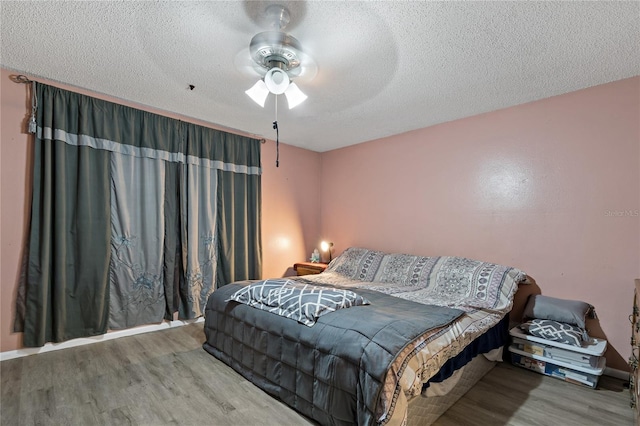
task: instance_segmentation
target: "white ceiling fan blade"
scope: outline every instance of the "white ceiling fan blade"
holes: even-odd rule
[[[308,83],[312,81],[316,76],[318,72],[318,67],[316,63],[313,58],[309,55],[301,51],[300,58],[300,64],[299,66],[289,70],[288,73],[293,80],[294,77],[296,81],[304,83]]]
[[[296,84],[292,82],[288,87],[284,93],[288,101],[289,109],[292,109],[307,99],[307,95],[306,95],[300,90]]]
[[[253,78],[257,75],[263,78],[268,70],[255,62],[251,57],[248,47],[239,52],[234,59],[234,63],[235,67],[242,75]]]
[[[265,101],[268,96],[270,92],[265,83],[261,78],[250,89],[244,92],[255,102],[259,105],[264,108]]]

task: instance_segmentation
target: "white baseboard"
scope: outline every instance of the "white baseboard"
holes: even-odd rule
[[[162,330],[194,323],[204,322],[204,318],[201,317],[193,320],[184,320],[164,321],[158,324],[142,326],[123,330],[111,331],[102,335],[83,338],[79,338],[59,343],[46,343],[43,347],[33,348],[24,348],[10,351],[0,352],[0,362],[11,359],[37,354],[63,349],[101,342],[118,338]]]
[[[605,369],[603,373],[605,375],[623,380],[628,381],[630,377],[630,373],[626,371],[616,369],[608,367],[605,367]]]

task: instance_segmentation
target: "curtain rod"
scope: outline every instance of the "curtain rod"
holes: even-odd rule
[[[19,74],[21,75],[10,75],[10,78],[13,82],[18,83],[26,84],[34,82],[27,77],[25,75]],[[266,143],[266,139],[265,138],[261,138],[259,139],[261,144],[265,144]]]

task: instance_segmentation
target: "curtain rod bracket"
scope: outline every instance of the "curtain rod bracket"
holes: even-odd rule
[[[37,131],[37,126],[36,117],[37,107],[36,86],[36,82],[30,79],[24,75],[17,75],[13,74],[15,75],[10,75],[10,79],[15,83],[28,84],[32,84],[31,90],[31,94],[32,108],[30,118],[28,124],[28,132],[34,135]]]
[[[24,75],[11,75],[10,78],[13,82],[17,83],[21,83],[26,84],[34,82]]]

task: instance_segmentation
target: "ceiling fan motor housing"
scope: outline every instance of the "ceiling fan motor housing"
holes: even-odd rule
[[[258,34],[253,37],[250,43],[250,54],[253,60],[264,69],[265,72],[274,67],[278,67],[291,76],[300,65],[301,61],[302,49],[298,40],[292,36],[280,31],[266,31]]]

